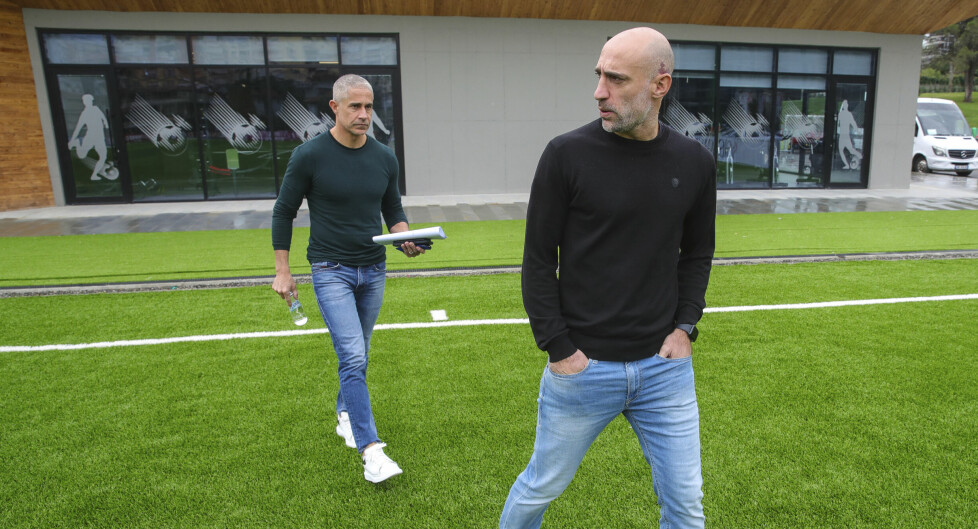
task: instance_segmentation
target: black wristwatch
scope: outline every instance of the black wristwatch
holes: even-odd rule
[[[695,342],[697,338],[698,334],[698,330],[694,324],[681,324],[676,324],[676,328],[680,329],[687,333],[689,337],[690,342]]]

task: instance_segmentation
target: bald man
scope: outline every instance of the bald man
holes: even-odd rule
[[[549,355],[539,390],[536,438],[530,462],[511,488],[500,519],[500,528],[540,528],[547,505],[566,489],[593,440],[617,415],[623,415],[634,430],[652,473],[652,484],[660,506],[660,527],[680,528],[703,527],[699,421],[692,365],[692,346],[703,311],[714,249],[715,203],[715,163],[711,154],[697,143],[657,121],[662,102],[672,83],[673,55],[668,39],[651,28],[635,28],[614,36],[604,45],[596,67],[598,120],[551,140],[541,156],[532,185],[528,208],[522,276],[523,299],[537,345]],[[612,502],[616,492],[595,490],[587,495]]]

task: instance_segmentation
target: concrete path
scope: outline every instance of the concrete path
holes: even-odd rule
[[[270,229],[273,199],[261,200],[178,202],[53,207],[0,212],[0,236],[26,236],[237,229]],[[893,190],[859,189],[848,190],[832,189],[722,190],[718,192],[717,214],[731,214],[798,213],[858,211],[978,210],[978,177],[914,174],[910,188]],[[528,194],[507,195],[406,196],[402,199],[405,211],[411,223],[431,223],[476,220],[525,219]],[[309,226],[308,211],[303,205],[294,226]]]

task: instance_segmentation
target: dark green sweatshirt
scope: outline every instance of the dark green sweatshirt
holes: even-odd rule
[[[303,199],[307,199],[310,215],[310,235],[307,256],[310,263],[329,261],[351,266],[365,266],[385,261],[386,247],[374,243],[371,238],[382,233],[381,213],[388,228],[407,219],[402,209],[398,185],[399,165],[393,152],[369,136],[365,145],[355,150],[341,145],[327,131],[295,149],[289,161],[278,198],[273,208],[272,227],[272,241],[274,250],[290,250],[293,222]]]

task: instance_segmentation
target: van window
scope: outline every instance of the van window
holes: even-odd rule
[[[948,136],[952,135],[963,136],[970,134],[970,128],[957,106],[952,104],[932,103],[918,102],[917,114],[920,124],[926,135],[937,135]]]

